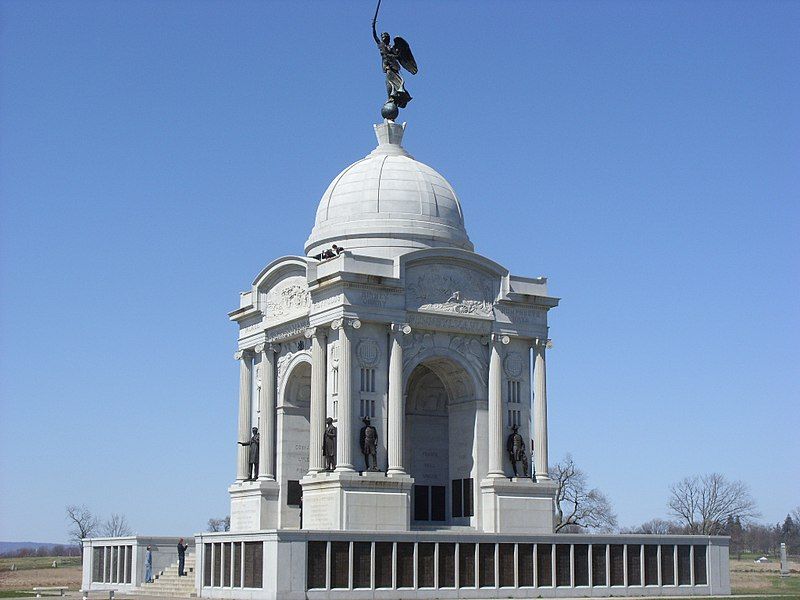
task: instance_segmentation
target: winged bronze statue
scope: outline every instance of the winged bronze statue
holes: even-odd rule
[[[381,111],[382,116],[392,121],[399,115],[399,108],[405,108],[407,104],[412,98],[405,88],[404,80],[400,72],[401,67],[413,75],[419,71],[417,65],[408,43],[402,37],[396,36],[392,45],[389,33],[383,32],[379,38],[376,28],[378,13],[382,0],[378,0],[376,11],[372,23],[373,38],[378,46],[382,60],[382,68],[385,74],[388,99]]]

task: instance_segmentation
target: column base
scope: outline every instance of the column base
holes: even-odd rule
[[[411,505],[411,491],[414,479],[407,475],[387,475],[382,472],[323,472],[302,478],[301,483],[303,490],[303,529],[317,530],[384,531],[408,531],[410,527]]]
[[[527,478],[485,478],[480,484],[482,499],[482,517],[481,522],[483,531],[494,533],[512,533],[549,534],[554,532],[554,504],[558,485],[551,481],[534,482]]]
[[[280,508],[279,497],[279,483],[273,480],[258,480],[256,481],[237,481],[228,488],[231,502],[231,523],[230,528],[231,532],[254,531],[277,528]]]

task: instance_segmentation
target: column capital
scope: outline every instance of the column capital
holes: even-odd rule
[[[395,334],[399,334],[406,335],[410,334],[412,330],[411,326],[407,323],[390,323],[390,331]]]
[[[248,348],[249,349],[245,349],[239,350],[234,353],[234,359],[238,361],[247,358],[252,357],[253,350]]]
[[[262,343],[258,344],[254,347],[254,351],[259,354],[265,354],[269,352],[278,353],[280,350],[280,345],[271,343]]]
[[[345,318],[339,318],[331,322],[331,329],[336,330],[344,328],[346,326],[352,327],[354,329],[359,329],[362,324],[360,320],[356,318],[355,319]]]
[[[553,346],[552,339],[548,338],[534,338],[531,343],[531,347],[536,350],[551,349]]]
[[[492,343],[498,343],[504,345],[508,345],[510,342],[510,338],[508,335],[497,333],[493,333],[489,336]]]

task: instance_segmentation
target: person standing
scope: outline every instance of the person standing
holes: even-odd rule
[[[178,576],[185,576],[184,568],[185,564],[185,552],[188,547],[188,545],[184,543],[184,538],[180,538],[177,546],[178,554]]]
[[[151,545],[146,546],[145,569],[145,583],[153,583],[152,553]]]

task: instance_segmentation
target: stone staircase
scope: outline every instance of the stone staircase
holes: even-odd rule
[[[194,553],[187,553],[185,559],[185,576],[178,577],[178,565],[177,561],[159,573],[155,574],[153,583],[144,583],[135,589],[132,595],[136,597],[143,596],[153,596],[163,598],[179,598],[196,597],[195,578],[195,567],[196,557]]]

